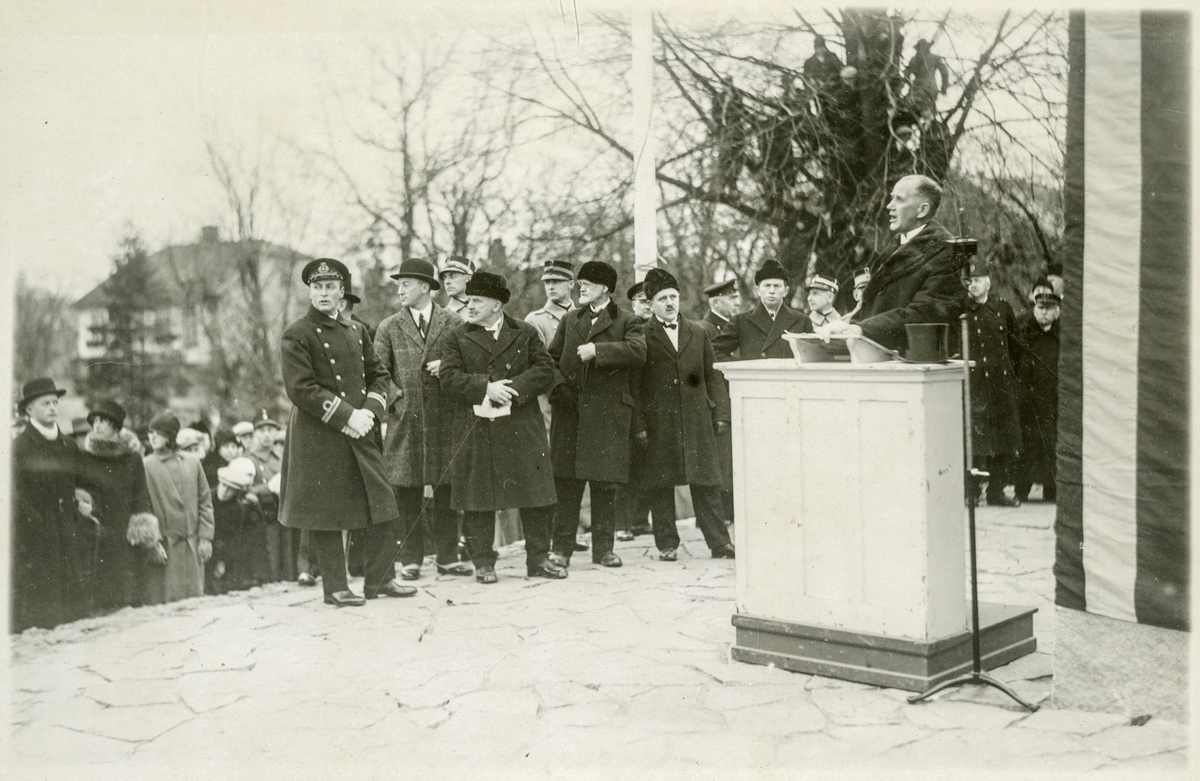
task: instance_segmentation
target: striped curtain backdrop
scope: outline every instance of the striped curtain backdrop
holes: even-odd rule
[[[1070,18],[1064,264],[1065,295],[1061,327],[1056,584],[1056,604],[1118,619],[1188,630],[1189,547],[1188,459],[1189,398],[1190,90],[1190,17],[1185,12],[1074,12]]]

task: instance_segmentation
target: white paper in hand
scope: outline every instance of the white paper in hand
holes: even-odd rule
[[[500,417],[509,416],[511,413],[511,401],[501,405],[496,405],[490,398],[486,398],[482,404],[473,405],[474,413],[479,417],[489,419],[495,419]]]

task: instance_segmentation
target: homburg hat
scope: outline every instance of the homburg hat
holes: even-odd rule
[[[27,404],[42,396],[53,395],[61,398],[66,393],[65,389],[57,388],[53,379],[46,377],[30,380],[23,386],[22,397],[18,403],[18,411],[23,413]]]
[[[610,292],[615,291],[617,282],[617,273],[614,267],[604,261],[588,261],[581,266],[576,279],[607,287]]]
[[[466,296],[480,296],[490,298],[498,301],[502,304],[507,304],[510,298],[510,293],[505,278],[499,275],[483,271],[476,271],[467,282],[465,290]]]
[[[391,279],[412,278],[429,284],[431,289],[436,291],[441,289],[441,284],[436,275],[436,270],[432,263],[424,259],[416,258],[411,258],[402,262],[398,270],[390,275]],[[445,268],[442,273],[453,269]]]

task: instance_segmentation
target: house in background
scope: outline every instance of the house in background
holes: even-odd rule
[[[155,252],[128,250],[112,275],[72,305],[77,318],[76,349],[76,385],[85,396],[113,396],[128,408],[133,424],[141,427],[166,405],[177,411],[185,424],[205,416],[211,423],[250,416],[265,408],[276,415],[286,403],[280,377],[278,346],[283,327],[307,311],[308,293],[299,280],[299,269],[312,258],[289,248],[261,240],[224,241],[216,226],[205,226],[194,243],[169,245]]]

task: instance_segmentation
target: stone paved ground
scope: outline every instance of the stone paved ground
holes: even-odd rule
[[[419,597],[338,610],[321,605],[319,590],[284,585],[117,614],[13,638],[8,778],[120,777],[203,777],[307,778],[336,769],[371,768],[370,778],[426,777],[443,772],[546,778],[610,775],[643,778],[813,777],[1062,777],[1075,771],[1109,771],[1120,777],[1185,778],[1185,732],[1180,724],[1156,720],[1136,728],[1119,716],[1045,709],[1031,716],[991,689],[957,689],[921,706],[905,704],[908,693],[731,662],[734,562],[711,559],[693,526],[680,524],[685,543],[677,565],[657,562],[649,536],[618,545],[626,566],[612,570],[592,566],[588,554],[578,555],[568,581],[526,580],[519,546],[502,552],[499,584],[485,588],[467,579],[423,577]],[[1044,607],[1035,620],[1040,650],[995,672],[1024,696],[1048,705],[1053,639],[1051,506],[1031,504],[1016,510],[984,508],[979,512],[983,598]]]

